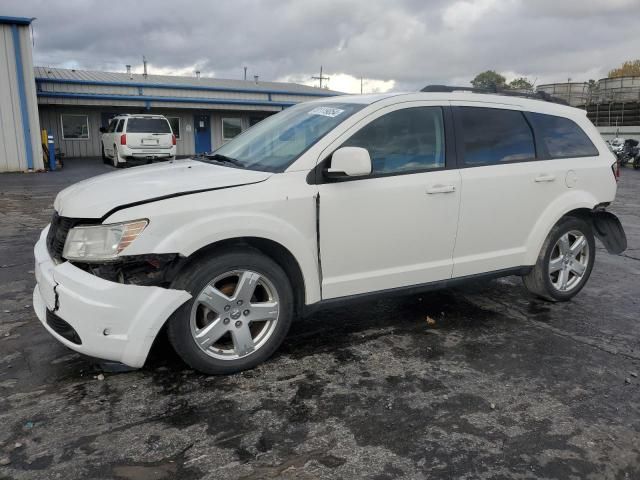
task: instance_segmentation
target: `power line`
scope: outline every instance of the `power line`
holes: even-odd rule
[[[320,75],[318,76],[312,76],[311,79],[318,80],[319,80],[319,88],[322,88],[322,84],[323,80],[327,80],[327,81],[331,78],[327,76],[323,76],[323,68],[321,64],[320,69]]]

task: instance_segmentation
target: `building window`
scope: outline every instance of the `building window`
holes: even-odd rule
[[[265,119],[267,117],[258,117],[253,116],[249,117],[249,127],[251,127],[255,125]]]
[[[89,139],[89,128],[88,115],[61,114],[62,134],[63,139],[68,139],[77,140],[75,139],[84,140]]]
[[[238,135],[242,132],[242,123],[240,118],[222,118],[222,130],[223,142],[225,142],[232,139]]]
[[[180,118],[178,117],[166,117],[169,122],[170,125],[174,135],[175,135],[177,139],[180,139]]]

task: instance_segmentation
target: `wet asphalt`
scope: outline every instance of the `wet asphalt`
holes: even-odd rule
[[[624,169],[612,211],[619,215],[628,235],[629,249],[621,256],[610,256],[599,244],[594,271],[585,289],[571,302],[553,305],[530,297],[516,276],[427,294],[390,298],[323,311],[295,323],[285,343],[271,360],[251,371],[229,376],[208,377],[192,371],[175,356],[164,338],[158,340],[144,369],[126,373],[105,372],[100,364],[64,348],[41,327],[30,305],[34,283],[32,246],[51,216],[53,197],[65,185],[111,169],[97,161],[71,161],[61,173],[0,174],[0,479],[321,479],[480,478],[639,479],[640,470],[640,171]]]

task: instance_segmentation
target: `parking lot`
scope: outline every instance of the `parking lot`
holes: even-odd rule
[[[69,160],[64,170],[52,174],[0,174],[0,479],[159,479],[472,478],[640,478],[640,171],[623,169],[616,203],[611,207],[625,227],[630,248],[621,256],[611,256],[599,245],[591,280],[574,301],[555,305],[530,298],[517,276],[427,294],[391,298],[323,311],[295,323],[283,346],[272,359],[252,371],[230,376],[208,377],[189,370],[160,338],[143,370],[124,373],[105,372],[100,365],[63,347],[43,329],[30,306],[34,283],[32,246],[51,216],[54,195],[65,186],[82,178],[113,170],[98,160]]]

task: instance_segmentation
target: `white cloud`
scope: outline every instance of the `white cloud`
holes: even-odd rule
[[[466,29],[472,26],[486,15],[497,6],[499,0],[461,0],[453,3],[443,11],[442,17],[444,25],[451,29]],[[509,0],[501,0],[505,2]]]
[[[323,71],[323,76],[329,77],[328,81],[324,81],[323,86],[333,90],[351,94],[361,93],[361,79],[345,73],[331,74]],[[364,78],[362,80],[362,93],[383,93],[392,90],[395,85],[395,80],[383,80]],[[297,75],[295,76],[288,76],[280,78],[279,81],[293,82],[311,86],[319,86],[318,80],[314,80],[309,76]]]

